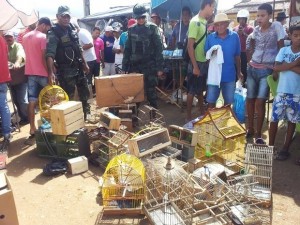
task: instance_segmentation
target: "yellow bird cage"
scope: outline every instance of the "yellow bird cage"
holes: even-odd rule
[[[136,157],[132,155],[126,154],[120,154],[122,155],[115,156],[109,163],[106,168],[105,172],[99,182],[102,193],[103,204],[103,208],[105,213],[118,213],[123,214],[142,213],[142,205],[144,201],[145,195],[145,169],[143,163]]]
[[[40,114],[41,116],[49,121],[51,120],[50,115],[50,109],[51,107],[64,101],[69,101],[69,98],[67,94],[60,86],[54,85],[46,85],[41,91],[39,95],[39,104]]]
[[[212,161],[217,161],[237,172],[243,167],[244,154],[245,142],[246,142],[245,137],[246,130],[238,121],[235,116],[230,106],[225,106],[220,108],[210,109],[207,111],[203,118],[194,124],[194,130],[198,133],[198,137],[197,144],[195,148],[195,158],[199,159],[204,163]]]

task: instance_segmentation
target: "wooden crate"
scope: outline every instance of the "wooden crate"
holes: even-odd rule
[[[81,102],[73,101],[69,101],[56,105],[55,105],[50,109],[51,121],[52,130],[53,134],[60,135],[68,135],[81,128],[84,126],[84,116],[82,108],[82,104]]]
[[[134,156],[141,157],[147,155],[151,153],[159,150],[165,147],[170,145],[171,143],[170,137],[167,129],[165,128],[161,128],[157,130],[155,130],[150,132],[136,137],[128,140],[128,148],[131,154],[136,155]]]
[[[110,130],[119,130],[121,122],[121,119],[113,114],[109,112],[103,111],[105,112],[101,112],[100,117],[100,121],[99,123],[103,126]]]
[[[134,103],[139,102],[144,102],[144,85],[143,74],[120,74],[122,75],[103,76],[95,78],[96,94],[96,99],[98,107],[105,107],[114,106],[122,104]]]
[[[122,119],[121,120],[121,124],[127,128],[124,129],[130,132],[133,132],[134,131],[133,128],[133,124],[132,119],[126,118]]]
[[[172,141],[174,140],[177,142],[182,142],[182,144],[187,144],[191,146],[195,146],[197,143],[197,132],[193,130],[186,129],[182,127],[174,125],[170,125],[168,129],[169,129],[169,133]]]

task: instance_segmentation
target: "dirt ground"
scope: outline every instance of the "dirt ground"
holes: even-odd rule
[[[89,172],[73,176],[68,173],[57,177],[45,177],[42,173],[43,166],[51,160],[38,157],[34,146],[25,149],[23,143],[29,132],[29,125],[22,127],[20,133],[16,132],[10,145],[9,154],[9,159],[7,167],[7,174],[10,180],[14,194],[20,225],[96,225],[113,224],[111,218],[107,218],[101,222],[101,206],[99,205],[97,196],[99,192],[98,181],[104,170],[89,164]],[[273,174],[273,207],[271,211],[272,224],[277,225],[300,225],[300,167],[293,162],[300,156],[300,135],[298,133],[291,146],[291,155],[290,159],[284,162],[274,161]],[[178,108],[174,105],[168,104],[161,102],[160,106],[160,110],[165,116],[167,124],[172,124],[183,125],[185,114]],[[126,220],[120,219],[114,222],[116,224],[139,224],[141,219],[137,218],[130,218]],[[276,144],[279,146],[283,143],[285,132],[285,128],[280,126]],[[264,134],[267,134],[267,123],[265,123]],[[147,220],[142,220],[141,224],[148,224]]]

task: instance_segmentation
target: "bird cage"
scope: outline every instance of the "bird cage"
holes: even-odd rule
[[[166,125],[165,119],[162,113],[158,110],[153,107],[146,105],[142,105],[138,110],[137,118],[139,127],[143,127],[151,123],[162,126],[162,127]]]
[[[193,225],[216,224],[230,224],[230,220],[227,215],[228,210],[224,209],[224,204],[226,203],[225,198],[231,191],[227,184],[223,181],[211,171],[210,171],[208,167],[197,168],[190,176],[195,185],[193,210]]]
[[[272,184],[272,174],[273,152],[273,146],[261,145],[247,144],[246,148],[245,163],[245,171],[252,174],[254,179],[257,183],[253,187],[252,191],[256,194],[257,198],[259,198],[268,202],[271,202]]]
[[[195,148],[195,158],[199,159],[204,163],[207,161],[211,161],[210,158],[221,163],[225,166],[234,170],[237,172],[243,167],[244,156],[245,138],[245,128],[239,123],[234,114],[230,106],[224,106],[224,107],[212,109],[209,109],[203,117],[198,122],[194,123],[194,129],[198,134],[198,140],[197,144]]]
[[[97,151],[98,159],[99,166],[100,166],[105,169],[111,159],[116,156],[120,154],[125,153],[127,149],[125,145],[127,141],[132,135],[128,132],[124,130],[120,130],[116,132],[110,130],[106,130],[108,131],[99,138],[94,145],[94,151]]]
[[[134,156],[126,154],[122,154],[113,158],[109,163],[106,168],[105,172],[99,182],[102,194],[103,204],[103,208],[105,212],[110,213],[118,213],[122,214],[131,213],[129,214],[135,213],[139,214],[141,211],[145,196],[145,168],[143,164],[139,159]]]
[[[146,198],[143,207],[144,211],[152,225],[191,225],[192,221],[193,191],[193,184],[189,178],[189,176],[184,169],[169,158],[160,157],[159,159],[155,158],[146,162]]]

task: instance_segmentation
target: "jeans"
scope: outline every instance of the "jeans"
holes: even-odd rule
[[[9,108],[7,101],[7,93],[8,87],[6,83],[0,83],[0,113],[2,121],[2,133],[4,137],[8,137],[10,135],[11,129],[11,116]]]
[[[18,113],[21,119],[25,121],[28,120],[28,102],[27,85],[28,85],[27,82],[16,85],[12,85],[10,86],[12,98],[17,108]]]
[[[28,98],[29,102],[36,102],[38,99],[40,91],[48,84],[48,78],[46,77],[41,76],[29,75],[28,78]]]
[[[267,81],[267,77],[273,73],[272,69],[261,69],[255,68],[251,66],[248,66],[247,77],[247,98],[253,99],[258,98],[263,99],[267,99],[268,97],[269,91],[269,87]]]
[[[206,101],[209,103],[213,103],[215,104],[220,95],[220,91],[222,91],[222,95],[224,100],[224,105],[231,104],[233,104],[234,99],[235,87],[235,83],[234,81],[232,82],[222,82],[220,83],[220,87],[212,85],[208,85],[207,90],[207,96]]]

